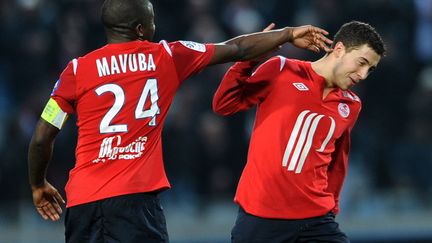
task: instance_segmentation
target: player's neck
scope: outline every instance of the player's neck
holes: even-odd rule
[[[325,89],[331,89],[335,88],[334,81],[333,83],[334,77],[332,70],[333,70],[332,66],[333,66],[331,58],[327,55],[316,61],[311,63],[312,68],[315,72],[316,73],[321,76],[325,79]]]
[[[110,44],[115,44],[129,42],[134,41],[133,39],[125,38],[118,37],[112,38],[108,37],[107,39],[107,43]]]
[[[120,33],[114,32],[110,30],[107,30],[106,35],[108,44],[115,44],[129,42],[137,40],[136,36],[128,33]]]

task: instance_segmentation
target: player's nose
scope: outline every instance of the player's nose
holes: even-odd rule
[[[358,77],[359,80],[363,80],[366,79],[369,73],[368,74],[368,69],[361,68],[363,69],[358,70],[356,73]]]

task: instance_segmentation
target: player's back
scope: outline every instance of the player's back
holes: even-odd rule
[[[79,130],[78,142],[76,150],[76,166],[71,170],[69,181],[66,188],[69,206],[123,194],[146,191],[151,191],[169,187],[165,174],[162,160],[161,129],[170,105],[180,82],[166,43],[160,44],[143,41],[134,41],[125,43],[107,45],[71,62],[70,67],[65,69],[60,80],[65,83],[68,78],[76,80],[57,87],[62,88],[60,100],[70,97],[74,102],[73,108],[77,114],[77,125]]]
[[[112,138],[112,144],[118,143],[127,144],[140,141],[140,136],[156,133],[160,130],[168,109],[179,83],[172,60],[162,44],[147,42],[135,41],[124,43],[107,45],[102,48],[92,52],[76,61],[76,111],[78,116],[79,138],[77,152],[83,150],[83,154],[77,153],[77,166],[90,160],[95,163],[104,162],[118,158],[126,158],[127,156],[121,156],[121,150],[111,156],[103,151],[97,151],[99,156],[90,155],[83,147],[91,146],[98,142],[98,147],[106,146],[108,138]],[[144,141],[148,146],[155,142],[156,138],[152,137],[153,141]],[[122,141],[116,141],[119,135]],[[132,155],[130,151],[125,153]]]
[[[52,93],[52,97],[64,112],[69,113],[77,112],[78,140],[76,151],[76,166],[71,170],[66,190],[68,201],[68,207],[119,195],[159,190],[170,187],[163,168],[161,135],[162,127],[175,93],[182,81],[207,66],[213,56],[214,46],[185,41],[169,43],[162,41],[158,44],[139,40],[116,44],[109,44],[82,57],[71,61],[61,75]]]
[[[70,182],[76,171],[79,176],[77,185],[81,186],[92,181],[92,185],[109,182],[113,184],[108,188],[100,185],[101,190],[106,190],[106,193],[97,192],[102,197],[125,193],[125,187],[132,192],[145,190],[150,191],[169,187],[162,164],[161,139],[160,135],[163,123],[179,83],[172,60],[162,44],[158,44],[147,42],[136,41],[125,43],[107,45],[83,57],[78,59],[76,70],[76,110],[78,117],[79,136],[76,154],[76,167],[71,172]],[[143,174],[143,170],[153,172]],[[88,176],[84,183],[83,175]],[[68,184],[70,191],[73,184]],[[69,205],[73,203],[69,198]]]

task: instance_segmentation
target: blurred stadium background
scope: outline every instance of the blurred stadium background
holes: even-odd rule
[[[432,0],[246,0],[153,0],[157,27],[155,42],[164,39],[171,41],[181,39],[202,42],[219,42],[240,34],[260,30],[272,21],[279,27],[312,24],[328,29],[332,35],[342,23],[351,20],[359,20],[371,23],[383,36],[388,48],[388,54],[370,78],[355,90],[363,100],[363,109],[353,134],[349,173],[342,196],[342,211],[338,219],[353,242],[432,242]],[[27,177],[27,147],[36,122],[58,76],[69,60],[82,55],[105,44],[104,31],[98,15],[102,0],[0,0],[0,197],[0,243],[32,242],[63,242],[63,224],[42,221],[32,206]],[[224,72],[230,65],[220,65],[209,68],[186,82],[176,97],[164,129],[164,153],[167,170],[173,189],[162,194],[171,242],[229,242],[231,229],[238,209],[232,201],[237,182],[246,158],[249,134],[253,120],[253,111],[226,118],[216,117],[211,110],[211,98]],[[57,187],[63,189],[70,169],[73,165],[76,136],[74,121],[70,121],[57,139],[55,153],[49,169],[49,180]],[[321,56],[286,45],[279,53],[288,57],[315,60]]]

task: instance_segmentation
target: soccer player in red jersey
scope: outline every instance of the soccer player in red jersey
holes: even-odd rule
[[[45,175],[52,152],[55,138],[68,116],[73,113],[77,114],[78,137],[75,167],[71,170],[66,188],[67,208],[65,222],[66,242],[168,242],[165,220],[157,193],[170,187],[163,168],[161,135],[162,127],[175,93],[184,80],[209,65],[254,58],[271,50],[286,42],[293,42],[306,49],[326,48],[328,41],[324,30],[311,26],[281,29],[269,32],[241,36],[218,44],[203,44],[187,41],[151,43],[155,29],[152,4],[146,0],[106,0],[102,7],[102,21],[106,30],[108,44],[82,57],[72,60],[60,75],[31,140],[28,153],[29,175],[34,205],[44,219],[58,220],[62,211],[60,205],[64,201],[59,193],[46,179]]]
[[[361,107],[361,100],[349,89],[363,80],[374,70],[385,52],[384,44],[379,34],[369,24],[353,21],[343,25],[334,37],[331,51],[322,58],[314,62],[289,59],[281,56],[271,58],[253,71],[256,62],[238,62],[229,69],[215,94],[213,101],[213,108],[216,113],[226,116],[257,106],[255,122],[250,142],[247,162],[239,182],[234,201],[241,207],[232,233],[232,242],[238,243],[243,242],[350,242],[340,229],[334,218],[338,211],[339,196],[347,170],[348,155],[350,146],[350,134],[359,114]]]

